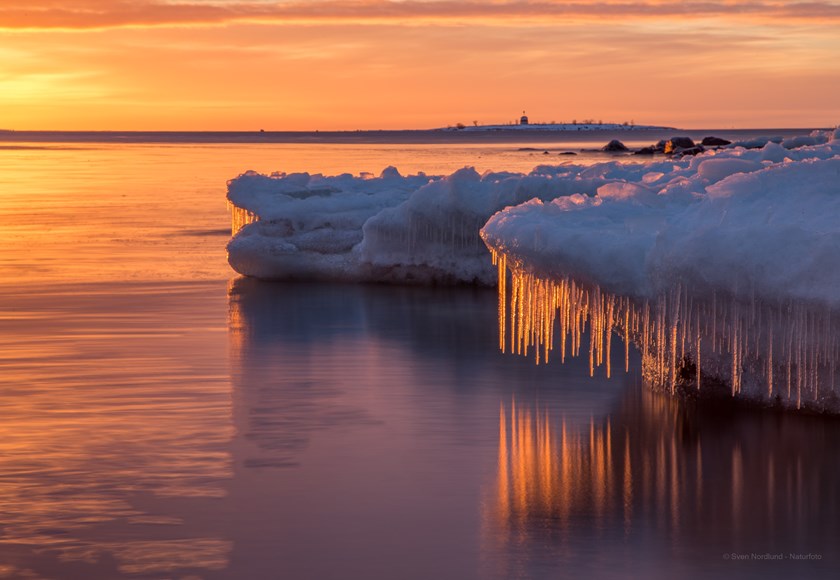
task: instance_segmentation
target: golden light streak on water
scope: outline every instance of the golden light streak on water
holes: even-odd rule
[[[732,519],[733,527],[737,529],[741,520],[741,512],[743,500],[743,481],[744,477],[743,470],[744,470],[742,453],[740,445],[735,445],[732,455],[731,483],[732,495]]]
[[[502,518],[509,518],[509,511],[507,501],[501,501],[501,498],[507,498],[510,492],[509,485],[509,467],[507,437],[506,420],[504,405],[500,403],[499,430],[499,440],[505,442],[505,445],[499,445],[498,454],[498,477],[499,492],[498,496],[500,499],[498,508]]]
[[[228,565],[232,542],[217,531],[191,528],[196,515],[188,506],[195,501],[216,501],[226,495],[225,483],[232,477],[231,456],[227,446],[233,434],[223,318],[216,319],[213,306],[224,307],[223,285],[216,282],[178,285],[133,284],[40,288],[37,292],[4,290],[5,306],[19,314],[12,320],[0,315],[4,333],[0,334],[0,458],[0,511],[4,512],[0,550],[6,558],[12,552],[38,551],[43,562],[55,561],[71,566],[111,561],[124,574],[166,575],[189,569],[221,569]],[[162,505],[177,506],[172,513],[160,512]],[[160,536],[148,530],[167,530]]]
[[[704,553],[715,553],[749,542],[761,544],[763,551],[778,552],[801,535],[801,527],[812,518],[826,520],[837,506],[816,500],[833,490],[840,473],[824,453],[837,444],[823,437],[832,429],[830,421],[811,417],[759,413],[750,417],[764,427],[754,432],[738,428],[739,436],[735,441],[713,414],[702,418],[669,394],[638,388],[622,402],[617,411],[605,418],[572,423],[535,404],[530,406],[518,400],[513,408],[503,404],[499,407],[499,478],[492,490],[495,512],[484,513],[496,553],[525,545],[556,545],[552,556],[563,561],[570,557],[568,550],[584,550],[603,539],[604,530],[619,530],[629,544],[627,557],[637,556],[654,529],[665,538],[677,559],[682,558],[687,544]],[[519,560],[507,562],[508,567],[517,571]],[[803,439],[812,441],[816,447],[802,445]],[[653,550],[669,549],[658,542]]]

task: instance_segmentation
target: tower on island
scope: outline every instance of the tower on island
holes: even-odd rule
[[[526,114],[525,115],[525,111],[523,111],[523,114],[520,119],[520,125],[527,125],[529,124],[529,120]]]

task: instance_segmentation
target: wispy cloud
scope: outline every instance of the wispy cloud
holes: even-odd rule
[[[6,127],[39,128],[236,129],[261,126],[290,129],[433,126],[462,121],[499,122],[525,108],[533,118],[564,120],[589,117],[677,125],[820,125],[837,119],[840,0],[813,2],[765,0],[650,0],[644,2],[521,0],[355,0],[0,0],[0,107]]]
[[[411,24],[416,22],[463,23],[505,23],[558,20],[565,22],[580,20],[625,19],[659,20],[664,19],[695,20],[699,19],[758,20],[780,23],[793,22],[837,23],[840,19],[840,3],[825,0],[808,2],[774,1],[680,1],[670,0],[639,2],[586,1],[566,2],[547,0],[499,0],[494,2],[449,0],[358,0],[352,1],[330,0],[312,1],[292,0],[287,2],[171,0],[4,0],[0,10],[0,27],[24,29],[48,28],[87,29],[138,26],[216,25],[234,22],[297,23],[320,23],[325,24],[354,22]]]

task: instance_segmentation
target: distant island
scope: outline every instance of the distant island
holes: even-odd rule
[[[476,125],[468,126],[461,123],[451,127],[435,129],[441,131],[476,132],[503,131],[627,131],[638,130],[642,131],[659,130],[678,130],[673,127],[628,124],[620,123],[555,123],[521,124],[489,125]]]
[[[445,131],[464,131],[475,132],[520,130],[533,131],[615,131],[638,130],[677,130],[673,127],[642,125],[636,125],[634,121],[626,121],[622,123],[603,123],[600,119],[597,123],[594,119],[585,119],[579,122],[575,119],[570,123],[557,123],[553,121],[549,123],[531,123],[524,111],[518,122],[499,125],[482,125],[477,121],[473,121],[472,126],[461,123],[444,128],[435,129]]]

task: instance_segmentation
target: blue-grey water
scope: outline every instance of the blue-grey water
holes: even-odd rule
[[[637,357],[627,375],[589,377],[588,360],[546,365],[497,352],[496,293],[483,289],[264,283],[236,278],[225,262],[228,219],[224,202],[224,181],[244,170],[377,171],[398,159],[434,174],[478,161],[493,169],[519,169],[531,161],[522,144],[266,143],[88,143],[24,141],[0,150],[0,509],[0,578],[356,579],[659,578],[834,578],[840,569],[840,422],[831,418],[694,406],[652,393],[639,384]]]

